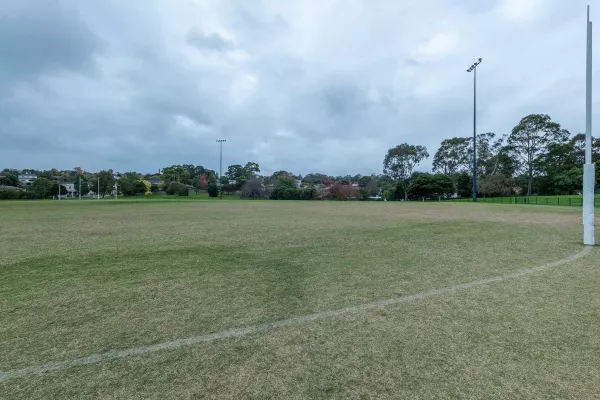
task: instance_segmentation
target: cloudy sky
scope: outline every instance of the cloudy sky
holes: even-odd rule
[[[530,113],[546,113],[573,133],[585,130],[585,34],[586,2],[575,0],[287,0],[0,0],[0,168],[70,169],[79,165],[83,169],[151,172],[172,164],[199,164],[218,170],[218,139],[225,138],[224,165],[257,161],[265,174],[282,168],[296,173],[321,172],[332,174],[379,173],[386,149],[404,142],[425,145],[432,156],[443,138],[471,135],[473,76],[465,71],[479,56],[484,60],[478,70],[478,132],[508,133],[520,118]],[[600,4],[592,8],[592,20],[599,20],[594,43],[600,43]],[[594,118],[598,123],[600,94],[595,89]],[[597,89],[600,84],[597,61],[594,74]],[[431,158],[420,167],[430,168]]]

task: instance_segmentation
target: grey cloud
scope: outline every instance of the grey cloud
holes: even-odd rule
[[[224,51],[231,50],[235,48],[235,44],[231,41],[224,38],[217,33],[214,32],[209,34],[205,34],[194,29],[187,33],[186,39],[189,43],[200,49],[205,49],[219,51]]]
[[[4,0],[0,6],[0,52],[3,61],[0,65],[0,74],[3,81],[19,79],[38,75],[49,70],[63,69],[76,70],[88,70],[93,68],[93,56],[101,44],[99,39],[83,24],[75,10],[56,0],[45,0],[33,2],[14,0]]]
[[[502,2],[435,0],[427,4],[386,1],[331,2],[214,1],[203,9],[194,3],[159,0],[120,2],[76,2],[40,0],[6,0],[0,3],[0,15],[20,18],[0,21],[0,53],[7,62],[0,63],[0,155],[1,167],[72,168],[154,171],[172,163],[202,164],[213,169],[218,167],[218,148],[214,139],[225,138],[224,165],[256,160],[266,172],[285,169],[304,174],[315,170],[335,174],[379,172],[386,149],[403,142],[426,145],[432,155],[443,138],[470,135],[472,127],[472,77],[463,70],[477,57],[485,58],[478,75],[478,130],[507,133],[526,112],[546,112],[572,132],[583,130],[584,34],[585,2],[547,2],[542,10],[502,9]]]
[[[329,112],[334,115],[342,117],[347,116],[352,113],[358,112],[365,108],[365,96],[356,86],[348,85],[334,85],[326,88],[323,91],[323,98]]]

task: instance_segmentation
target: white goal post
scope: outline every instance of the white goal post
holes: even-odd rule
[[[595,166],[592,162],[592,142],[591,125],[592,119],[591,115],[592,95],[592,23],[590,20],[590,8],[588,4],[587,9],[587,35],[586,58],[586,127],[585,150],[585,160],[583,182],[583,211],[584,245],[595,245],[595,187]]]

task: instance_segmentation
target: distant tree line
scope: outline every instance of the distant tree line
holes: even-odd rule
[[[585,134],[572,135],[547,115],[543,114],[533,114],[522,118],[509,134],[498,136],[493,133],[481,133],[476,136],[477,174],[477,194],[486,197],[517,195],[565,195],[579,193],[582,189],[585,140]],[[417,165],[429,156],[425,147],[403,144],[389,150],[384,160],[384,172],[396,182],[395,193],[387,192],[385,197],[398,199],[444,197],[452,196],[469,197],[472,191],[473,159],[473,137],[454,137],[443,140],[433,157],[433,174],[412,171]],[[600,140],[593,139],[593,162],[597,163],[600,158]],[[596,182],[600,181],[600,169],[597,169]]]
[[[58,196],[59,184],[75,183],[75,195],[78,195],[80,179],[82,194],[135,196],[162,193],[184,197],[193,192],[204,191],[214,198],[221,192],[226,195],[237,195],[249,199],[299,200],[320,199],[343,200],[380,199],[401,200],[458,197],[470,197],[472,189],[473,137],[454,137],[443,140],[433,156],[433,169],[431,173],[416,170],[421,163],[431,156],[424,146],[404,143],[389,149],[384,157],[382,174],[333,176],[322,173],[311,173],[304,176],[281,170],[269,175],[261,175],[260,166],[255,162],[229,165],[224,175],[219,177],[218,173],[201,165],[184,164],[165,167],[156,174],[140,174],[135,172],[115,173],[111,170],[89,173],[77,168],[68,171],[48,170],[17,170],[5,169],[0,175],[0,199],[15,198],[45,198]],[[476,138],[477,162],[477,191],[479,196],[534,195],[557,195],[574,194],[581,191],[585,148],[585,134],[572,135],[546,114],[532,114],[522,118],[509,134],[498,135],[490,132],[478,134]],[[27,186],[19,182],[19,173],[34,173],[38,177]],[[600,160],[600,139],[593,139],[592,161],[596,163]],[[596,168],[596,185],[600,187],[600,168]],[[60,186],[60,193],[66,193],[65,186]]]

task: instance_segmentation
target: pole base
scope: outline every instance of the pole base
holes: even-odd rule
[[[583,214],[584,236],[584,245],[595,245],[595,187],[595,164],[585,164],[584,167],[583,192]]]

